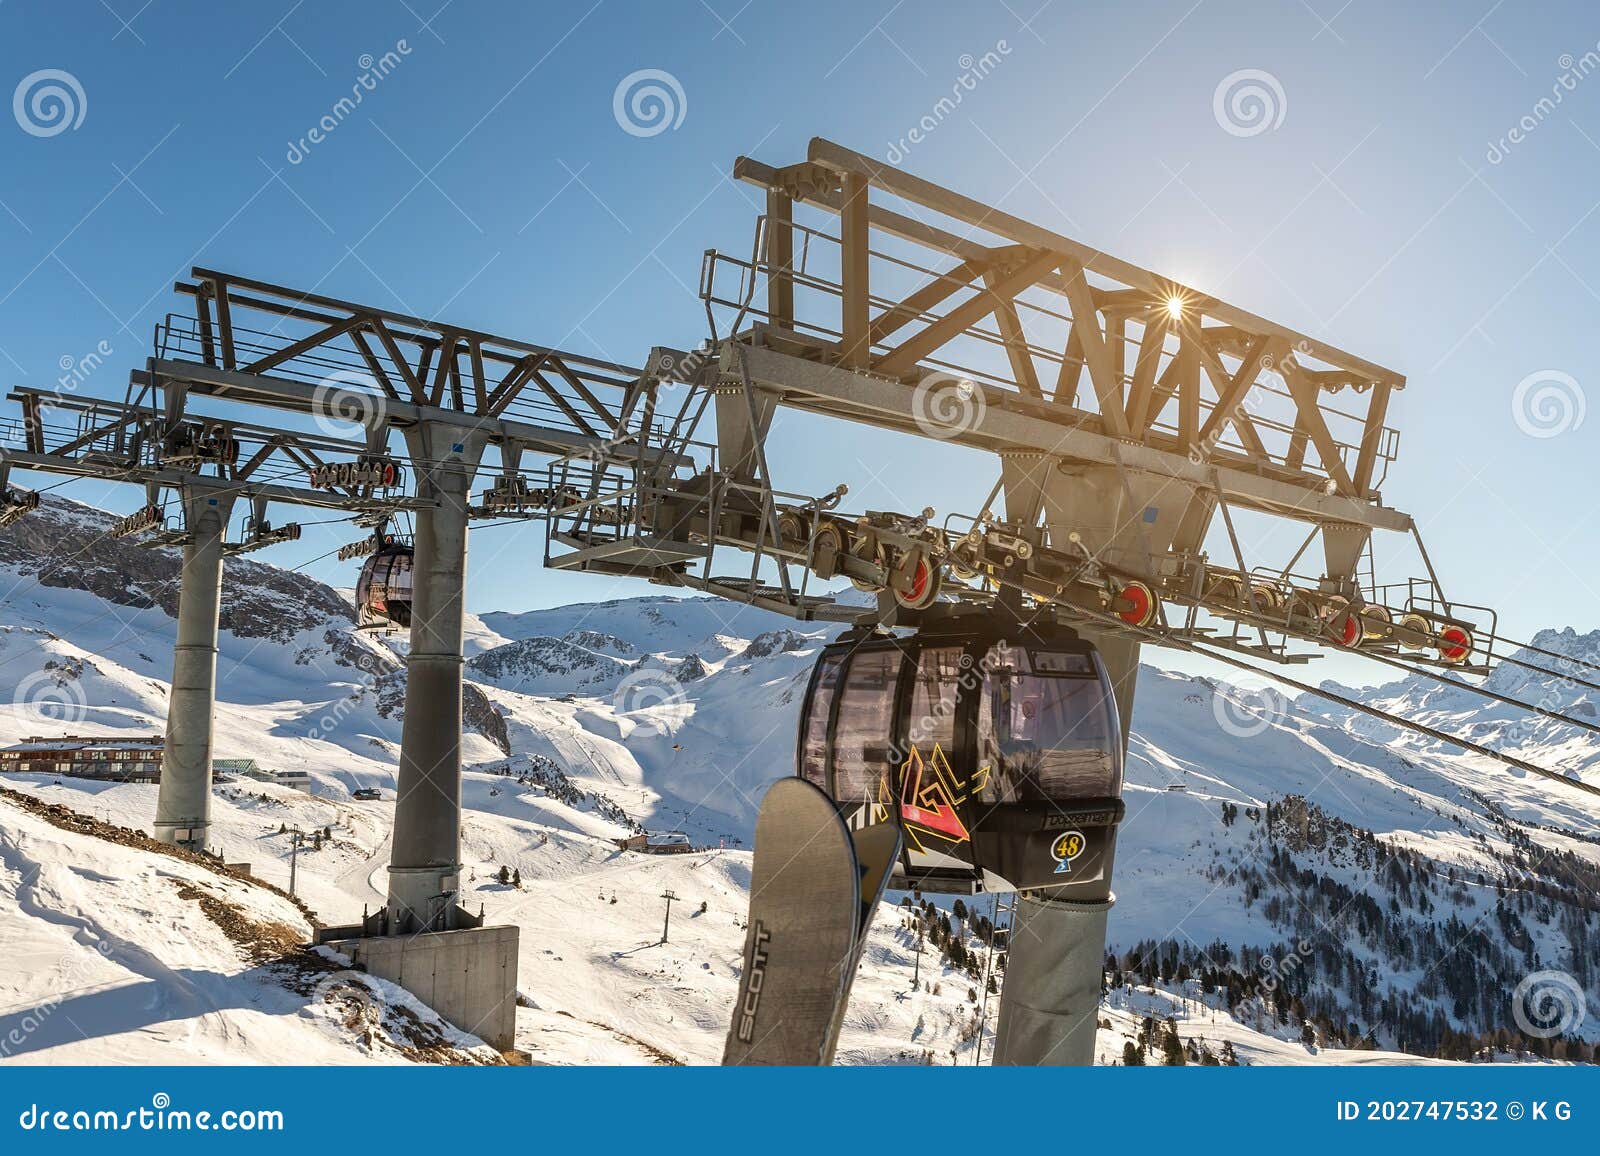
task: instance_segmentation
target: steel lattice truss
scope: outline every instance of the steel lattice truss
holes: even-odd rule
[[[845,578],[882,596],[880,610],[905,623],[938,611],[938,590],[959,601],[992,599],[1006,589],[1060,607],[1103,630],[1128,628],[1145,641],[1196,639],[1282,661],[1304,661],[1287,643],[1295,638],[1458,667],[1495,645],[1493,612],[1446,601],[1409,516],[1383,503],[1379,488],[1399,441],[1384,419],[1400,374],[1159,275],[823,140],[813,140],[805,162],[780,168],[739,157],[733,175],[767,192],[748,257],[708,251],[700,283],[714,332],[694,353],[658,346],[620,412],[631,446],[657,443],[653,461],[556,460],[547,486],[575,496],[552,513],[547,564],[682,584],[809,618],[861,615],[807,589],[808,577]],[[979,513],[841,512],[842,487],[819,498],[783,490],[768,471],[763,448],[776,408],[791,407],[998,453],[1002,476]],[[1308,523],[1306,544],[1282,570],[1247,560],[1233,522],[1241,509]],[[1380,587],[1370,565],[1372,531],[1410,532],[1429,574]],[[747,576],[717,574],[713,558],[720,545],[754,554]],[[1319,535],[1326,567],[1320,574],[1291,573]],[[1209,558],[1205,540],[1212,524],[1225,524],[1232,555]],[[1203,612],[1234,624],[1220,635],[1196,616]]]
[[[409,506],[412,502],[399,492],[378,495],[377,488],[352,484],[315,489],[305,484],[311,473],[333,461],[364,452],[364,443],[316,433],[298,433],[245,420],[238,415],[219,417],[174,412],[130,398],[120,401],[87,398],[52,390],[17,388],[8,397],[19,404],[23,415],[17,432],[22,448],[5,451],[5,467],[144,485],[154,496],[160,489],[199,484],[235,495],[315,507],[371,512]]]
[[[609,437],[617,424],[616,413],[597,394],[633,383],[638,371],[613,363],[221,272],[196,268],[190,280],[175,287],[193,300],[193,316],[170,316],[158,331],[152,375],[219,397],[311,412],[335,399],[354,411],[363,407],[355,398],[367,393],[393,426],[433,418],[474,419],[495,425],[496,437],[524,435],[527,444],[563,451]]]
[[[616,438],[618,391],[635,385],[639,372],[613,363],[219,272],[198,269],[175,289],[190,299],[192,314],[170,314],[157,329],[153,354],[121,400],[91,398],[57,390],[14,389],[23,416],[3,466],[143,485],[149,511],[160,507],[162,492],[206,487],[215,493],[252,500],[255,531],[266,531],[265,502],[347,510],[368,523],[431,504],[391,451],[391,435],[429,422],[471,432],[499,448],[500,472],[473,516],[534,517],[551,497],[527,485],[523,453],[578,454],[600,447],[623,461],[633,452]],[[260,420],[263,407],[314,420],[308,430]],[[231,545],[236,550],[291,539],[281,530]],[[29,497],[18,494],[0,516],[21,516]],[[182,541],[182,528],[154,535],[165,545]],[[145,517],[141,529],[161,528],[162,520]]]
[[[1095,249],[819,138],[801,163],[778,168],[740,157],[734,175],[767,191],[767,207],[750,260],[715,254],[703,281],[707,300],[754,322],[742,335],[755,350],[750,369],[758,382],[782,390],[784,403],[916,429],[909,388],[937,373],[955,374],[981,390],[987,411],[972,427],[940,432],[950,440],[998,451],[1029,450],[1201,478],[1217,466],[1225,495],[1238,504],[1315,521],[1353,521],[1376,528],[1407,529],[1410,521],[1376,501],[1384,470],[1394,456],[1399,435],[1384,424],[1390,397],[1405,379],[1391,370]],[[799,357],[815,368],[797,373],[783,358]],[[808,225],[795,211],[803,206],[819,219]]]

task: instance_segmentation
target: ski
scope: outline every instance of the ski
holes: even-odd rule
[[[902,846],[902,832],[899,825],[885,822],[853,831],[852,838],[859,879],[859,906],[854,943],[842,994],[837,1004],[827,1038],[823,1045],[824,1065],[832,1063],[848,1005],[849,993],[863,953],[870,927],[899,858]]]
[[[781,779],[768,790],[757,820],[749,918],[741,978],[723,1061],[725,1065],[823,1065],[830,1062],[867,923],[894,863],[880,834],[857,843],[829,796],[802,778]],[[872,856],[863,869],[858,863],[858,846]]]

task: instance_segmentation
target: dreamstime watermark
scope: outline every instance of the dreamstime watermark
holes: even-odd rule
[[[681,126],[687,114],[687,97],[681,82],[672,74],[660,69],[641,69],[628,74],[617,85],[613,94],[612,108],[615,121],[629,135],[644,138],[652,137]]]
[[[158,1092],[152,1097],[150,1106],[119,1111],[104,1109],[57,1109],[32,1103],[18,1115],[18,1126],[26,1131],[93,1132],[153,1131],[162,1132],[206,1131],[262,1131],[281,1132],[285,1130],[284,1112],[274,1109],[226,1109],[219,1112],[172,1109],[170,1094]]]
[[[352,370],[338,370],[322,378],[316,385],[313,395],[313,419],[319,430],[328,436],[349,439],[366,437],[369,431],[382,425],[386,418],[386,401],[375,379],[368,374]]]
[[[1258,356],[1256,378],[1242,399],[1230,409],[1226,410],[1226,420],[1211,420],[1207,422],[1208,432],[1189,449],[1188,456],[1193,464],[1205,464],[1228,428],[1242,416],[1246,417],[1267,405],[1273,392],[1258,379],[1262,373],[1270,373],[1287,382],[1289,375],[1303,369],[1300,359],[1311,355],[1310,341],[1301,338],[1294,347],[1279,358],[1268,352]]]
[[[1530,437],[1546,439],[1580,428],[1586,414],[1586,398],[1583,388],[1573,376],[1560,370],[1544,369],[1528,375],[1517,384],[1511,398],[1512,416],[1519,430]]]
[[[615,714],[633,716],[636,732],[646,736],[667,734],[674,724],[683,722],[688,712],[686,692],[681,682],[666,671],[656,668],[634,670],[620,681],[613,695],[612,704]]]
[[[346,969],[330,973],[317,982],[312,992],[310,1002],[312,1006],[329,1008],[344,1029],[360,1035],[383,1021],[386,1005],[372,986],[367,976],[362,973]]]
[[[1258,962],[1262,975],[1260,986],[1268,992],[1276,992],[1283,982],[1307,966],[1310,961],[1314,945],[1303,939],[1296,942],[1293,948],[1278,958],[1264,954]]]
[[[1225,76],[1214,90],[1212,106],[1215,121],[1228,134],[1242,138],[1253,137],[1278,128],[1284,121],[1287,109],[1287,97],[1281,82],[1272,73],[1259,69],[1242,69]]]
[[[82,722],[88,715],[87,697],[78,679],[65,676],[49,669],[33,672],[19,682],[14,693],[14,705],[23,716],[32,722],[45,722],[72,725]]]
[[[113,355],[114,348],[109,341],[101,339],[91,351],[76,357],[69,354],[62,355],[58,360],[58,366],[63,371],[57,380],[57,388],[64,392],[72,392],[102,366],[107,358]]]
[[[1600,42],[1595,47],[1576,58],[1570,53],[1563,54],[1556,60],[1561,72],[1552,84],[1549,96],[1543,96],[1503,134],[1497,139],[1489,142],[1485,157],[1492,166],[1503,162],[1514,148],[1525,140],[1551,116],[1564,101],[1566,94],[1575,91],[1579,83],[1600,68]]]
[[[974,430],[982,421],[988,406],[982,388],[970,379],[944,372],[934,372],[924,377],[915,387],[911,400],[912,416],[918,428],[925,434],[936,439],[946,440]]]
[[[954,682],[941,678],[938,684],[938,700],[930,704],[927,712],[912,720],[907,730],[905,744],[892,746],[889,755],[891,765],[898,767],[910,757],[911,751],[928,742],[947,727],[955,717],[962,694],[969,696],[978,689],[988,675],[1012,662],[1010,644],[1002,638],[996,642],[978,663],[974,664],[970,654],[962,653],[957,661],[959,671]]]
[[[87,95],[80,81],[72,73],[59,69],[40,69],[24,77],[15,88],[13,98],[13,114],[18,125],[29,135],[42,138],[53,137],[81,126],[87,114]]]
[[[703,340],[700,344],[680,358],[672,353],[662,354],[655,364],[662,376],[660,384],[665,388],[672,389],[682,385],[690,385],[698,382],[705,368],[719,356],[718,347],[708,340]]]
[[[1289,701],[1277,687],[1266,681],[1246,680],[1240,683],[1229,683],[1216,686],[1212,696],[1212,713],[1219,727],[1226,733],[1236,738],[1247,739],[1262,734],[1288,715]]]
[[[1568,699],[1578,693],[1584,682],[1580,675],[1600,661],[1600,653],[1588,651],[1578,656],[1563,656],[1552,660],[1552,668],[1544,672],[1555,680],[1548,685],[1534,705],[1540,710],[1557,714],[1562,713]],[[1502,749],[1514,748],[1529,740],[1536,728],[1546,721],[1542,716],[1530,712],[1505,728],[1501,740]]]
[[[995,71],[1012,50],[1007,40],[999,39],[993,48],[978,57],[966,52],[958,58],[957,64],[961,71],[952,84],[949,95],[943,96],[897,140],[889,143],[885,156],[888,163],[898,165],[907,157],[914,147],[923,142],[959,108],[968,94],[974,92],[980,83]]]
[[[1587,1010],[1585,992],[1572,975],[1561,971],[1545,970],[1529,974],[1519,983],[1512,993],[1513,1016],[1518,1027],[1524,1034],[1532,1038],[1547,1039],[1573,1032],[1584,1022]]]
[[[57,360],[61,372],[56,381],[56,395],[60,397],[73,393],[104,365],[106,360],[114,354],[114,348],[109,341],[102,339],[88,352],[78,356],[64,354]]]
[[[313,148],[322,143],[362,104],[368,94],[376,90],[379,83],[393,73],[412,51],[406,39],[398,39],[393,48],[376,58],[370,53],[360,55],[357,62],[361,71],[351,86],[350,95],[339,98],[303,136],[289,142],[285,156],[290,165],[298,165],[308,156]]]

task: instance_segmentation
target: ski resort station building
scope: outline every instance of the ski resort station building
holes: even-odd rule
[[[36,736],[0,751],[0,772],[34,772],[122,782],[160,782],[164,742],[161,736],[131,738],[66,735],[52,737]],[[285,771],[263,768],[252,759],[214,759],[213,768],[218,775],[242,776],[300,790],[310,790],[310,777],[305,771]]]
[[[161,736],[122,738],[61,736],[57,737],[32,737],[19,744],[0,750],[0,771],[51,773],[91,779],[142,782],[159,782],[164,741]]]
[[[303,770],[278,770],[262,767],[252,758],[219,758],[213,760],[213,768],[216,775],[242,776],[303,791],[310,791],[310,774]]]
[[[695,850],[687,834],[679,831],[671,832],[647,832],[635,834],[615,841],[621,850],[653,854],[687,854]]]

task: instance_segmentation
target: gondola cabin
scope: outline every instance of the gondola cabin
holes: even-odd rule
[[[364,629],[409,628],[411,622],[413,547],[399,542],[391,535],[386,535],[377,549],[365,560],[356,587],[358,627]]]
[[[900,819],[907,848],[892,887],[961,892],[1055,888],[1102,879],[1109,873],[1116,826],[1122,815],[1122,745],[1112,686],[1097,651],[1068,628],[1041,624],[1003,636],[991,627],[926,627],[909,637],[853,632],[824,648],[813,673],[799,730],[798,773],[829,792],[852,827]]]

